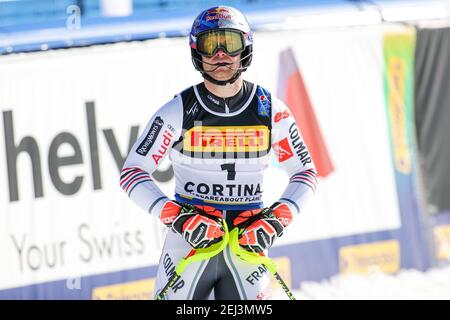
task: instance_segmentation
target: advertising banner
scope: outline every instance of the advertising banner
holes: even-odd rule
[[[0,255],[5,263],[0,268],[0,298],[116,299],[125,298],[150,298],[166,230],[159,221],[137,207],[119,187],[119,173],[128,151],[154,112],[177,93],[203,80],[192,66],[186,37],[6,56],[0,58]],[[304,280],[319,280],[337,273],[366,272],[371,265],[393,273],[402,266],[425,267],[424,252],[415,184],[411,120],[412,72],[414,34],[408,31],[397,40],[386,35],[384,26],[333,29],[255,33],[254,61],[243,78],[261,85],[288,103],[307,142],[315,145],[315,156],[322,169],[316,194],[270,251],[294,289]],[[265,173],[263,201],[267,207],[279,198],[289,179],[274,159]],[[174,197],[174,172],[167,158],[152,176],[168,197]],[[407,46],[398,53],[398,43]],[[167,269],[175,267],[167,260]]]

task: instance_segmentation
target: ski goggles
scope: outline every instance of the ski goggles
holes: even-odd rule
[[[197,51],[200,55],[210,57],[216,54],[219,48],[222,48],[228,55],[233,56],[237,55],[245,50],[245,44],[243,35],[241,32],[234,30],[221,29],[217,30],[213,30],[199,34],[197,37]]]

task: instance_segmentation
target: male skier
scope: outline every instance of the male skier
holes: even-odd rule
[[[225,219],[229,229],[238,228],[242,230],[239,236],[239,244],[246,250],[259,253],[266,251],[283,232],[295,216],[301,212],[305,202],[315,191],[317,180],[314,164],[292,116],[285,105],[260,86],[243,80],[241,74],[251,65],[253,39],[252,32],[244,15],[234,8],[223,6],[216,6],[200,13],[194,21],[189,38],[194,68],[202,74],[204,81],[181,92],[156,112],[131,150],[122,169],[120,185],[132,200],[143,209],[158,218],[169,227],[159,265],[155,293],[158,294],[168,281],[174,266],[194,248],[206,248],[222,239],[224,232],[220,219]],[[264,267],[248,263],[235,256],[227,245],[221,253],[208,260],[192,263],[166,294],[166,299],[207,299],[213,290],[215,299],[271,299],[270,277]],[[268,164],[270,149],[274,152],[282,168],[288,173],[290,180],[280,199],[269,207],[263,207],[262,198],[263,173]],[[175,200],[169,199],[152,180],[151,175],[168,155],[171,159],[176,180]]]

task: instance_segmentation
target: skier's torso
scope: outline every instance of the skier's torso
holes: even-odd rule
[[[181,93],[183,108],[182,132],[179,140],[174,143],[170,155],[174,170],[176,181],[176,196],[178,200],[186,202],[212,204],[219,208],[230,209],[237,205],[242,209],[253,207],[261,207],[263,172],[267,166],[271,142],[271,95],[261,87],[245,81],[243,87],[237,95],[230,99],[223,99],[215,96],[207,91],[203,83],[189,88]]]
[[[245,81],[241,91],[230,99],[219,98],[207,91],[203,83],[189,88],[180,93],[154,113],[143,132],[133,146],[124,164],[121,174],[120,185],[130,198],[143,209],[152,214],[159,215],[164,205],[170,198],[161,191],[150,175],[160,166],[166,156],[170,155],[176,179],[175,197],[178,201],[212,206],[225,210],[245,210],[262,206],[263,180],[264,169],[268,166],[269,154],[272,148],[280,166],[290,177],[289,182],[278,201],[287,204],[292,211],[298,214],[306,200],[315,190],[317,180],[314,165],[294,119],[286,105],[261,87]]]
[[[181,202],[213,206],[220,209],[229,226],[236,214],[251,208],[262,207],[262,186],[264,169],[268,166],[269,154],[271,147],[280,165],[291,179],[277,202],[286,204],[294,214],[300,213],[305,202],[314,193],[317,180],[313,162],[292,116],[284,103],[259,86],[244,81],[242,92],[229,99],[222,99],[209,93],[202,84],[189,88],[176,96],[154,113],[140,136],[131,149],[121,172],[120,185],[130,198],[145,211],[159,218],[164,205],[172,199],[162,192],[150,176],[169,154],[173,166],[176,180],[176,199]],[[270,281],[264,268],[243,261],[231,253],[228,246],[219,256],[211,260],[192,263],[167,295],[171,299],[206,298],[213,286],[217,297],[223,299],[256,299],[269,297]],[[166,284],[174,267],[190,250],[190,245],[179,235],[169,230],[164,246],[157,277],[156,293]]]

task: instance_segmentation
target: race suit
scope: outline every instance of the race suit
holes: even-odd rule
[[[233,217],[246,209],[263,208],[262,197],[263,174],[268,164],[270,150],[274,152],[281,166],[291,179],[278,202],[287,204],[294,215],[301,213],[306,201],[316,190],[317,177],[313,161],[291,114],[285,105],[261,86],[245,81],[239,93],[230,98],[220,98],[208,91],[203,83],[190,87],[177,95],[155,113],[130,151],[122,170],[120,185],[127,194],[139,207],[158,218],[165,203],[170,200],[153,181],[151,175],[168,154],[172,163],[176,181],[175,200],[179,202],[212,206],[222,211],[230,229]],[[270,277],[265,267],[247,263],[234,256],[227,245],[224,251],[209,260],[192,263],[165,296],[169,299],[206,299],[213,294],[216,299],[271,299]],[[170,229],[167,234],[157,274],[155,295],[164,287],[177,264],[193,248],[180,236]]]

